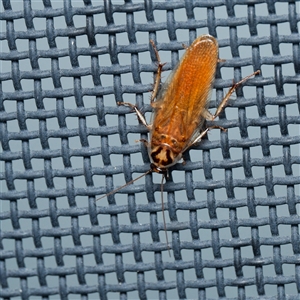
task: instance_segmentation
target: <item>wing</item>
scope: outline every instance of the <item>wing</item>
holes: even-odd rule
[[[218,45],[216,39],[209,35],[202,35],[196,39],[186,51],[177,67],[168,78],[157,98],[157,101],[153,104],[154,110],[153,129],[157,132],[169,135],[175,135],[174,138],[178,137],[182,137],[186,144],[190,143],[191,139],[195,138],[196,132],[203,121],[202,113],[207,107],[211,89],[214,80],[216,67],[218,59]]]

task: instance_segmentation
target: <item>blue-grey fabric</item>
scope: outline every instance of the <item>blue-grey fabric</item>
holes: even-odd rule
[[[288,299],[300,299],[300,257],[299,218],[300,161],[299,150],[300,98],[299,1],[200,1],[67,1],[14,1],[2,0],[0,13],[1,27],[0,118],[1,158],[0,298],[5,299]],[[212,112],[233,83],[257,70],[261,70],[261,74],[250,79],[237,91],[215,124],[228,130],[215,129],[200,143],[184,154],[184,162],[173,166],[163,187],[170,255],[164,232],[162,213],[160,176],[151,173],[115,193],[96,201],[100,197],[150,170],[150,162],[145,144],[134,140],[148,139],[148,129],[134,116],[130,107],[118,106],[117,102],[128,101],[138,106],[149,122],[151,109],[149,97],[157,67],[156,56],[148,40],[154,40],[165,64],[162,81],[166,81],[168,71],[175,67],[185,47],[203,32],[218,38],[221,60],[217,69],[210,107]]]

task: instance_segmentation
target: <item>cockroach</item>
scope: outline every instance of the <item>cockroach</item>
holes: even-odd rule
[[[235,90],[252,76],[258,75],[261,72],[258,70],[234,84],[231,87],[213,115],[208,110],[209,98],[214,80],[218,58],[218,44],[216,39],[210,35],[206,34],[198,37],[186,50],[183,56],[175,69],[169,76],[164,84],[160,88],[160,82],[162,70],[164,65],[161,61],[154,42],[150,40],[156,55],[158,63],[158,69],[151,98],[151,105],[153,109],[153,120],[152,124],[148,124],[142,113],[138,109],[135,105],[126,102],[118,103],[118,105],[126,105],[131,107],[136,113],[139,119],[148,129],[150,133],[150,141],[142,140],[148,149],[149,156],[151,161],[150,170],[135,179],[99,198],[97,200],[101,199],[116,192],[151,172],[162,173],[161,196],[163,198],[163,182],[167,175],[168,169],[175,164],[181,159],[184,152],[192,146],[200,142],[210,129],[217,127],[224,129],[218,126],[212,126],[200,131],[204,124],[205,120],[213,121],[217,118],[224,108]],[[164,203],[162,198],[162,207],[164,227],[168,249],[170,249],[168,240],[164,210]]]

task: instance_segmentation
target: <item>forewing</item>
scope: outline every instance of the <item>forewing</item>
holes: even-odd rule
[[[161,127],[166,126],[166,132],[174,131],[186,136],[187,140],[193,137],[203,119],[201,115],[203,110],[207,108],[209,97],[215,74],[216,66],[218,59],[218,48],[217,41],[209,35],[203,35],[196,39],[190,47],[186,51],[175,71],[170,76],[165,84],[162,88],[161,94],[159,94],[157,102],[153,105],[156,111],[153,125]]]

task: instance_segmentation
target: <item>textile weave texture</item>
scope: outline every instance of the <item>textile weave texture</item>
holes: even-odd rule
[[[299,1],[268,0],[215,1],[128,1],[71,1],[15,1],[3,0],[1,4],[0,103],[1,170],[0,295],[2,299],[267,299],[300,299],[300,240],[299,236],[300,140],[300,68]],[[146,146],[138,140],[149,138],[148,129],[140,123],[130,106],[118,106],[117,102],[128,102],[137,105],[150,123],[151,112],[150,97],[158,61],[149,40],[156,42],[163,64],[162,82],[176,66],[187,46],[200,34],[210,34],[218,40],[220,61],[218,65],[209,108],[213,112],[233,83],[257,70],[262,72],[245,82],[236,92],[214,124],[226,128],[211,130],[203,140],[184,153],[184,163],[180,162],[170,168],[169,176],[161,187],[161,175],[151,173],[108,196],[104,195],[150,170],[150,162]],[[162,194],[169,244],[166,239],[163,220]]]

